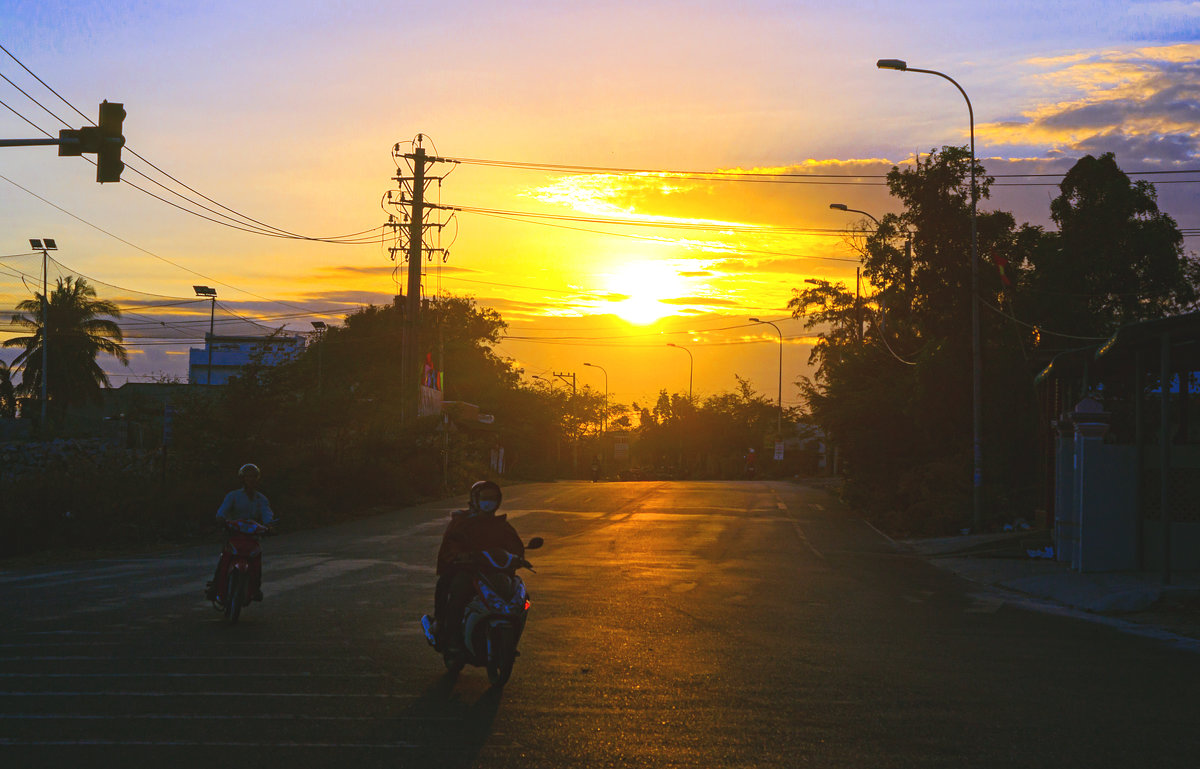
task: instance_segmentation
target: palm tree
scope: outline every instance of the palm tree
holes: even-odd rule
[[[11,368],[9,364],[0,360],[0,418],[5,418],[10,419],[15,417],[16,408],[15,391],[11,376]]]
[[[43,337],[48,336],[49,377],[47,384],[48,396],[61,411],[72,405],[97,398],[101,387],[110,386],[109,380],[95,360],[101,352],[110,354],[124,364],[128,364],[122,333],[116,323],[98,316],[120,317],[120,310],[114,303],[96,299],[96,291],[85,278],[69,276],[57,279],[55,290],[50,292],[45,330],[42,325],[42,295],[35,292],[34,298],[22,301],[15,309],[31,316],[14,315],[11,321],[32,331],[30,336],[12,338],[3,342],[4,347],[25,347],[12,364],[21,368],[22,378],[18,391],[26,396],[40,393],[43,378],[42,361]]]

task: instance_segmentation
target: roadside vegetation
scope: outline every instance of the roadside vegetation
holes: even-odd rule
[[[789,307],[820,337],[811,354],[816,376],[798,382],[808,404],[807,417],[822,427],[840,450],[847,498],[884,528],[897,533],[944,534],[970,523],[972,470],[972,399],[970,154],[962,147],[945,147],[922,158],[914,167],[892,169],[887,185],[902,211],[887,215],[856,239],[870,293],[858,302],[853,287],[825,282],[795,292]],[[978,240],[983,368],[984,499],[993,501],[985,523],[1022,518],[1032,520],[1042,501],[1050,414],[1041,414],[1033,379],[1060,352],[1103,341],[1122,325],[1196,309],[1200,264],[1183,250],[1181,233],[1171,217],[1158,210],[1153,184],[1128,179],[1111,154],[1080,159],[1064,178],[1049,211],[1058,231],[1017,223],[1010,212],[983,209],[994,181],[977,162],[979,185]]]

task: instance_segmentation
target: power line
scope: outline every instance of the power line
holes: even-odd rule
[[[379,230],[382,236],[382,225],[351,234],[329,237],[304,236],[263,222],[224,205],[188,185],[126,145],[125,150],[164,176],[190,192],[237,217],[236,219],[213,209],[157,181],[133,166],[128,166],[129,170],[190,204],[230,221],[226,222],[213,219],[168,201],[126,180],[128,184],[138,190],[185,212],[214,223],[255,234],[277,237],[339,244],[356,245],[374,243],[376,238],[361,238],[360,236]],[[0,45],[1,49],[38,82],[89,123],[95,124],[64,97],[51,87],[7,49]],[[6,76],[0,74],[2,78],[48,114],[66,127],[71,129],[71,125]],[[9,105],[3,104],[8,109],[47,136],[54,137]]]
[[[447,158],[462,164],[536,171],[566,173],[585,175],[622,175],[696,179],[703,181],[802,183],[804,179],[886,179],[888,174],[819,173],[740,171],[724,170],[704,171],[595,166],[468,158]],[[1200,168],[1126,171],[1126,176],[1200,174]],[[1028,173],[987,174],[993,178],[1064,178],[1067,172],[1032,172]],[[1198,183],[1198,180],[1184,180],[1184,183]],[[1041,186],[1031,184],[1023,186]]]
[[[485,213],[478,211],[474,214],[510,221],[581,232],[599,234],[614,237],[621,237],[646,241],[668,245],[679,245],[679,241],[672,240],[664,237],[656,237],[570,226],[520,217]],[[744,254],[766,255],[823,261],[838,261],[858,264],[862,260],[846,257],[839,257],[808,255],[714,244],[694,244],[684,241],[684,245],[718,253],[725,252],[732,256]],[[846,230],[846,234],[854,231]]]

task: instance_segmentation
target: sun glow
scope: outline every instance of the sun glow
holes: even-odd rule
[[[662,301],[685,296],[689,291],[688,279],[681,276],[671,265],[652,261],[640,261],[623,264],[608,280],[609,290],[626,298],[612,305],[612,312],[630,323],[641,325],[649,324],[677,312],[680,308]]]

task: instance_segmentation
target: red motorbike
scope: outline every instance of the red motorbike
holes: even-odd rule
[[[224,525],[227,536],[222,552],[214,585],[214,607],[221,611],[231,623],[236,623],[243,608],[258,596],[261,582],[261,548],[259,537],[272,533],[271,529],[253,520],[226,520]]]

